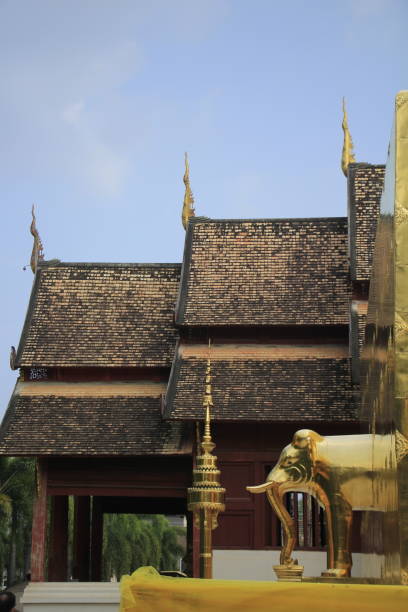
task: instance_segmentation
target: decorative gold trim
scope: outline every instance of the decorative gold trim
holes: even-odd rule
[[[12,370],[16,370],[17,369],[16,362],[16,350],[14,346],[11,346],[10,353],[10,367]]]
[[[400,108],[407,103],[408,99],[408,92],[404,91],[399,93],[396,95],[396,107],[399,108]]]
[[[205,422],[204,431],[201,442],[198,427],[196,431],[197,439],[202,452],[196,455],[196,464],[193,470],[193,481],[192,486],[188,488],[188,509],[194,513],[195,524],[200,528],[200,578],[212,578],[212,554],[211,533],[217,526],[217,519],[219,512],[225,511],[225,490],[220,483],[220,472],[217,468],[217,457],[211,454],[215,447],[211,434],[211,410],[213,406],[211,376],[211,362],[209,353],[208,357],[205,378],[205,387],[203,399],[203,407],[205,411]],[[208,350],[210,354],[210,341]]]
[[[34,239],[33,247],[30,262],[30,266],[34,275],[37,269],[38,261],[44,260],[43,245],[36,226],[36,219],[34,209],[34,203],[32,206],[32,221],[30,227],[30,232]]]
[[[395,212],[395,217],[394,215],[395,223],[397,226],[401,225],[403,223],[408,221],[408,211],[407,209],[402,207],[398,207]]]
[[[395,433],[395,444],[396,456],[397,464],[401,462],[404,457],[408,455],[408,440],[400,431],[396,430]]]
[[[273,569],[277,577],[277,581],[294,582],[301,582],[304,569],[304,566],[298,565],[297,559],[294,562],[289,564],[283,565],[274,565]]]
[[[182,223],[185,230],[186,230],[190,219],[193,216],[195,216],[194,199],[192,191],[190,186],[189,173],[189,162],[187,153],[185,153],[185,172],[183,177],[183,181],[185,185],[185,192],[183,204],[182,215]]]
[[[396,311],[395,316],[394,329],[395,337],[399,339],[400,339],[402,335],[408,333],[408,324]]]
[[[344,134],[342,154],[341,163],[341,167],[344,174],[347,178],[348,172],[348,167],[350,163],[356,163],[355,157],[353,151],[353,143],[351,135],[349,130],[348,125],[347,113],[345,103],[345,99],[343,96],[343,116],[342,127]]]

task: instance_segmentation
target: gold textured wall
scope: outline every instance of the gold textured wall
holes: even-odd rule
[[[391,136],[374,255],[369,300],[365,344],[362,357],[362,406],[361,417],[363,430],[371,432],[373,443],[373,474],[378,468],[380,476],[372,480],[373,491],[379,511],[365,513],[362,526],[363,550],[381,556],[383,581],[390,583],[408,583],[408,428],[408,179],[408,92],[401,92],[396,96],[394,123]],[[379,465],[380,448],[385,438],[389,451],[383,465]],[[367,556],[365,575],[370,575],[370,556]]]

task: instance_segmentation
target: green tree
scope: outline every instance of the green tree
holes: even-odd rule
[[[10,519],[12,507],[12,501],[10,496],[6,493],[10,478],[8,471],[8,465],[9,459],[5,457],[0,457],[0,573],[0,578],[2,577],[8,558],[9,551],[10,529]]]
[[[185,554],[184,548],[180,543],[180,536],[185,535],[185,529],[178,527],[174,527],[169,524],[169,527],[163,532],[162,541],[162,552],[160,562],[160,569],[166,570],[179,569],[177,562],[178,559]]]
[[[116,515],[105,515],[104,524],[103,563],[103,579],[108,580],[114,575],[119,579],[122,575],[131,573],[140,566],[152,565],[158,569],[178,569],[177,559],[184,553],[184,549],[180,542],[180,536],[185,534],[185,529],[173,527],[163,515],[139,515],[120,514]]]
[[[32,507],[34,488],[34,462],[29,459],[0,457],[0,576],[2,576],[6,566],[8,570],[8,585],[24,578],[31,538]]]

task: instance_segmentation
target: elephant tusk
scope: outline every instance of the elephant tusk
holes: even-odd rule
[[[247,486],[246,489],[248,491],[255,494],[263,493],[269,489],[274,486],[275,483],[273,481],[269,481],[269,482],[254,486]]]

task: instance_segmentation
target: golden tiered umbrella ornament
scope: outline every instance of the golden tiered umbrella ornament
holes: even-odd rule
[[[188,490],[188,510],[193,511],[195,523],[200,528],[200,578],[212,578],[212,530],[218,526],[217,519],[219,512],[225,511],[225,490],[220,483],[220,471],[217,467],[217,457],[211,453],[215,447],[211,437],[210,423],[213,404],[211,388],[211,362],[208,358],[205,379],[205,391],[203,399],[203,405],[205,412],[205,425],[203,438],[199,444],[202,452],[196,456],[196,465],[193,471],[193,485]]]

